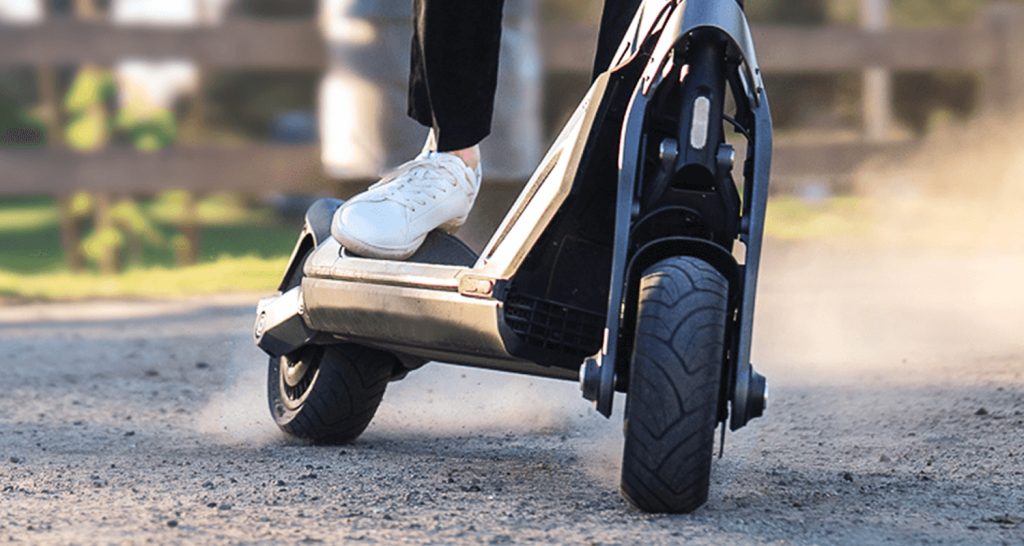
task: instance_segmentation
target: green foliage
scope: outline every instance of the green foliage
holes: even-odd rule
[[[116,92],[113,79],[108,71],[88,66],[79,70],[65,97],[64,106],[69,118],[65,131],[65,140],[70,147],[84,151],[93,151],[103,147],[109,142],[111,134],[110,122],[106,104],[114,98]]]
[[[15,102],[0,96],[0,135],[6,134],[10,131],[21,130],[27,130],[37,132],[42,138],[36,143],[26,143],[22,144],[11,141],[0,142],[0,146],[8,147],[37,146],[46,143],[46,126],[41,120],[27,112]]]
[[[105,256],[112,252],[119,252],[125,245],[125,238],[121,231],[115,227],[107,227],[93,232],[82,241],[82,250],[83,254],[90,262],[97,263],[101,262]]]
[[[65,129],[65,139],[68,146],[74,149],[84,151],[94,151],[103,147],[110,141],[110,128],[107,114],[104,108],[100,106],[93,106],[72,115]]]
[[[84,111],[96,106],[105,106],[107,102],[114,98],[116,94],[116,87],[112,76],[108,71],[94,67],[86,66],[79,70],[66,95],[64,102],[64,109],[72,114]]]
[[[164,238],[153,221],[145,214],[143,210],[134,200],[124,199],[115,204],[110,211],[112,221],[121,230],[128,235],[139,238],[153,245],[160,245],[164,243]]]
[[[95,207],[95,201],[92,195],[86,192],[77,192],[72,197],[70,201],[70,212],[73,217],[77,219],[81,219],[86,217],[92,213]]]
[[[73,294],[100,294],[104,286],[118,283],[119,289],[102,295],[132,294],[143,292],[157,296],[163,289],[159,282],[178,283],[173,239],[179,231],[166,203],[157,199],[140,201],[136,205],[159,234],[161,241],[142,240],[138,262],[128,263],[126,271],[116,278],[88,274],[76,276],[67,272],[60,241],[56,202],[51,198],[0,198],[0,285],[7,286],[2,280],[6,275],[13,293],[46,292],[52,297],[67,297]],[[256,268],[263,267],[267,271],[264,281],[273,272],[278,276],[295,242],[296,230],[294,223],[280,219],[271,210],[250,204],[236,196],[226,194],[200,200],[197,207],[202,234],[200,265],[242,260]],[[239,284],[234,290],[257,290],[258,280],[240,277],[235,279],[216,279],[221,289],[233,282]],[[182,293],[208,293],[216,290],[191,276],[194,287],[182,282],[176,290]],[[91,209],[90,198],[84,195],[79,198]],[[127,232],[121,232],[123,248],[129,250],[124,236]],[[118,217],[131,216],[112,211]],[[181,276],[192,275],[181,269]],[[161,280],[154,284],[156,276]]]
[[[123,104],[118,112],[116,125],[119,130],[126,133],[136,149],[142,151],[153,151],[169,147],[175,142],[177,135],[177,123],[173,113],[163,108],[157,108],[144,104],[130,104]]]

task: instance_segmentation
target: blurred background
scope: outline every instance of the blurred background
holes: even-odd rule
[[[410,157],[423,141],[425,131],[404,117],[411,0],[0,0],[0,297],[11,301],[269,291],[275,285],[293,244],[304,207],[317,195],[351,196],[382,171]],[[1015,108],[1024,94],[1024,2],[960,0],[751,0],[748,4],[772,101],[778,131],[769,237],[780,254],[792,244],[891,239],[912,244],[993,242],[1014,224],[994,224],[994,210],[1013,202],[1016,175]],[[486,143],[487,174],[481,200],[462,237],[481,247],[551,140],[587,88],[601,2],[591,0],[508,0],[498,107],[493,136]]]

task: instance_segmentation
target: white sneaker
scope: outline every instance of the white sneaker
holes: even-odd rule
[[[465,222],[480,188],[481,168],[472,169],[460,158],[452,154],[425,150],[419,157],[404,164],[362,193],[345,202],[336,212],[332,224],[332,235],[347,249],[362,257],[403,260],[413,255],[431,231],[439,228],[451,234]]]

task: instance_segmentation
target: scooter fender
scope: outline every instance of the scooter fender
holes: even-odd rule
[[[278,289],[283,292],[288,288],[287,284],[299,268],[303,266],[304,259],[312,250],[331,237],[331,225],[336,211],[345,201],[332,198],[323,198],[316,201],[306,212],[304,226],[289,261],[289,265]]]
[[[619,180],[615,219],[615,232],[608,311],[602,350],[584,363],[581,377],[585,396],[594,401],[597,410],[607,416],[611,415],[616,383],[616,360],[620,356],[619,339],[629,262],[629,231],[636,200],[640,169],[639,158],[649,100],[664,78],[678,45],[688,36],[699,30],[715,30],[728,38],[734,51],[743,58],[742,83],[747,96],[747,105],[756,122],[756,143],[749,158],[752,174],[746,185],[741,237],[748,247],[743,272],[744,284],[740,309],[737,356],[729,377],[733,378],[731,427],[734,431],[762,413],[766,394],[764,378],[755,372],[750,363],[750,350],[752,339],[752,322],[771,160],[771,118],[749,26],[742,10],[736,2],[714,2],[710,3],[687,3],[684,9],[674,11],[665,23],[663,32],[638,83],[624,120],[619,155]]]
[[[306,324],[302,290],[300,286],[290,286],[311,251],[324,241],[331,237],[331,224],[336,211],[344,202],[338,199],[325,198],[317,201],[307,210],[304,225],[290,259],[284,276],[278,288],[281,293],[275,296],[261,299],[257,307],[257,317],[254,329],[254,338],[257,346],[272,357],[281,357],[315,341],[317,333]]]

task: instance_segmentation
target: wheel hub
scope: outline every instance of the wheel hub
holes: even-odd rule
[[[323,348],[318,346],[310,346],[291,356],[284,356],[280,358],[279,369],[279,381],[282,403],[289,409],[298,409],[311,389],[316,378],[320,361],[323,355]]]
[[[289,361],[287,365],[282,371],[284,378],[285,384],[290,387],[294,387],[298,386],[305,376],[309,368],[309,366],[306,360],[301,360],[297,362],[293,362]]]

